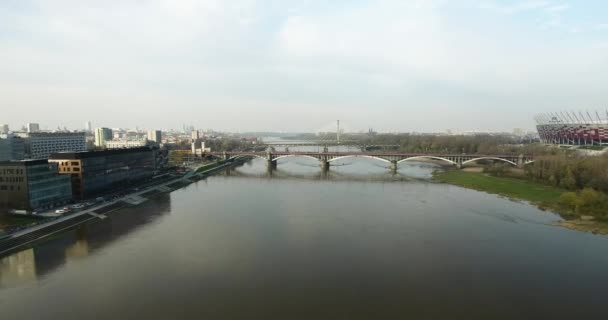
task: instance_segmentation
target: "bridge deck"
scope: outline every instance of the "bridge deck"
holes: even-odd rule
[[[309,155],[314,156],[318,155],[333,156],[355,156],[359,155],[364,156],[387,156],[410,157],[447,157],[482,158],[516,158],[521,156],[518,154],[454,154],[456,153],[448,154],[439,154],[417,153],[384,152],[315,152],[297,151],[293,152],[289,151],[275,151],[271,152],[263,151],[230,151],[228,152],[206,152],[205,155],[265,155],[269,154],[276,155]],[[526,155],[520,155],[526,158],[531,158],[534,156]]]

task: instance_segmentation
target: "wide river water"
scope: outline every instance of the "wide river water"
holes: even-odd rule
[[[478,192],[429,181],[434,165],[421,163],[404,164],[394,176],[383,163],[369,159],[344,159],[324,175],[314,160],[303,158],[280,159],[278,169],[269,174],[264,160],[254,160],[238,168],[227,170],[171,193],[159,195],[141,205],[115,212],[108,219],[76,229],[0,260],[0,319],[415,319],[606,319],[608,315],[608,237],[568,230],[551,225],[560,218],[529,205]]]

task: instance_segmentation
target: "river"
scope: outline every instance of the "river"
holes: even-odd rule
[[[268,172],[265,160],[254,160],[240,167],[224,171],[172,193],[159,195],[139,206],[123,209],[105,220],[91,224],[0,259],[0,319],[408,319],[605,319],[608,281],[608,237],[573,231],[551,225],[560,218],[537,208],[487,194],[430,181],[433,164],[417,163],[404,164],[394,176],[383,163],[369,159],[344,159],[324,175],[314,160],[302,158],[281,159],[276,171]]]

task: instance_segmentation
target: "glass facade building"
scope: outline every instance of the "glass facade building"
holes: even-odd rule
[[[14,161],[0,162],[0,208],[4,209],[3,211],[10,209],[33,211],[50,208],[70,202],[72,199],[72,186],[70,177],[58,174],[58,165],[55,163],[49,163],[48,160],[28,160],[24,161]]]
[[[0,134],[0,161],[23,160],[25,157],[25,145],[24,141],[21,137],[10,134]]]
[[[152,177],[157,169],[156,161],[158,149],[146,147],[139,148],[117,149],[100,151],[59,153],[51,155],[49,161],[57,163],[60,174],[70,175],[72,183],[72,189],[75,197],[81,199],[92,197],[98,194],[110,191],[115,188],[122,188],[130,184]]]

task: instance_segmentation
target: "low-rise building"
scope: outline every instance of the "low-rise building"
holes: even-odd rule
[[[117,149],[99,151],[77,152],[64,152],[51,155],[49,161],[58,163],[59,174],[70,175],[72,183],[72,188],[75,198],[82,199],[92,197],[100,193],[108,192],[115,188],[123,188],[128,185],[152,177],[158,169],[157,164],[158,148],[140,147],[139,148]]]
[[[5,213],[11,209],[18,210],[33,211],[50,208],[70,202],[72,199],[72,185],[69,176],[61,175],[58,172],[58,165],[45,159],[39,160],[9,161],[0,162],[0,211]]]
[[[106,141],[104,146],[108,149],[113,149],[130,148],[143,147],[149,144],[147,140],[113,140],[111,141]]]

